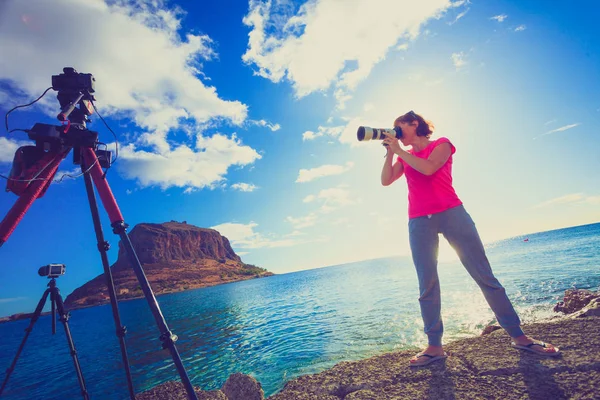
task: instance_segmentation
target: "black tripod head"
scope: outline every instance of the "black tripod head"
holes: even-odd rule
[[[52,89],[58,92],[57,97],[61,107],[61,111],[57,116],[58,120],[68,124],[59,126],[37,123],[28,132],[29,138],[35,141],[37,147],[42,147],[45,151],[60,152],[68,148],[85,147],[97,149],[98,141],[98,133],[87,129],[86,123],[91,122],[88,118],[94,111],[93,105],[95,88],[95,79],[91,73],[78,73],[73,67],[65,67],[62,74],[52,76]]]
[[[91,101],[95,101],[93,94],[95,91],[95,79],[91,73],[78,73],[73,67],[65,67],[62,74],[52,76],[52,86],[53,90],[58,91],[57,98],[61,106],[61,113],[57,114],[57,119],[64,122],[68,120],[73,124],[81,125],[85,130],[85,123],[90,121],[87,117],[93,113],[93,107]]]

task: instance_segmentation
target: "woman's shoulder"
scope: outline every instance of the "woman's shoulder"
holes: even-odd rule
[[[454,154],[456,150],[455,146],[453,144],[448,137],[440,137],[433,141],[432,140],[431,147],[432,149],[444,143],[448,143],[450,145],[451,149],[451,153]]]
[[[451,143],[450,139],[446,137],[440,137],[436,139],[431,142],[435,144],[447,143]]]

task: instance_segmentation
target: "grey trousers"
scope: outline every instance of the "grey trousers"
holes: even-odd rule
[[[507,332],[512,337],[517,337],[524,334],[520,327],[520,320],[507,296],[504,288],[494,276],[487,258],[480,238],[473,221],[462,205],[437,214],[409,219],[409,237],[413,261],[416,268],[419,284],[420,295],[419,299],[422,317],[424,322],[424,331],[428,337],[429,344],[435,346],[442,346],[443,325],[441,314],[440,286],[437,270],[439,239],[439,233],[443,234],[450,244],[455,250],[465,268],[481,289],[498,322]]]

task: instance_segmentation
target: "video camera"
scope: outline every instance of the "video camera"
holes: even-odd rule
[[[39,268],[38,273],[39,275],[43,277],[45,276],[49,278],[56,278],[60,276],[65,274],[66,270],[66,266],[63,264],[49,264]]]
[[[65,67],[62,74],[52,76],[52,86],[53,90],[61,92],[86,92],[91,94],[95,92],[95,79],[91,73],[78,73],[73,67]]]

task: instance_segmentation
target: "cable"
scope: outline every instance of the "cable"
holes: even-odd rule
[[[95,111],[98,115],[99,117],[107,128],[113,135],[115,139],[115,158],[112,162],[111,164],[113,164],[117,161],[118,157],[118,141],[117,136],[114,132],[109,126],[104,119],[100,114],[97,109],[93,101],[89,100],[92,105]]]
[[[8,122],[8,115],[13,111],[19,108],[27,107],[32,105],[38,101],[45,96],[47,92],[51,89],[53,89],[51,86],[44,91],[42,95],[32,102],[28,104],[24,105],[20,105],[16,106],[10,110],[5,114],[5,127],[7,132],[9,133],[15,131],[20,129],[10,130],[9,131]]]
[[[75,179],[82,176],[90,171],[94,165],[100,161],[96,160],[91,166],[84,171],[77,175],[73,175],[66,173],[62,174],[60,178],[53,178],[53,182],[59,183],[63,181],[66,176],[70,178]],[[47,181],[47,179],[38,178],[34,177],[30,179],[16,179],[8,177],[4,175],[0,174],[0,177],[9,181],[31,183],[35,181]],[[37,177],[44,170],[49,166],[52,160],[50,162],[40,169],[36,175]]]
[[[62,182],[65,177],[70,177],[68,178],[74,179],[78,178],[88,173],[98,162],[98,160],[96,160],[91,166],[77,175],[73,175],[66,173],[62,174],[60,178],[56,179],[55,179],[52,181],[58,183]]]
[[[33,178],[29,179],[16,179],[8,177],[5,176],[0,174],[0,178],[1,177],[7,180],[17,182],[23,182],[30,183],[34,181],[46,181],[49,179],[37,178],[44,170],[50,166],[53,161],[53,159],[51,159],[48,163],[38,170],[36,174]]]
[[[28,135],[30,131],[25,129],[24,129],[17,128],[13,129],[7,132],[10,133],[17,131],[21,131],[27,133]]]

